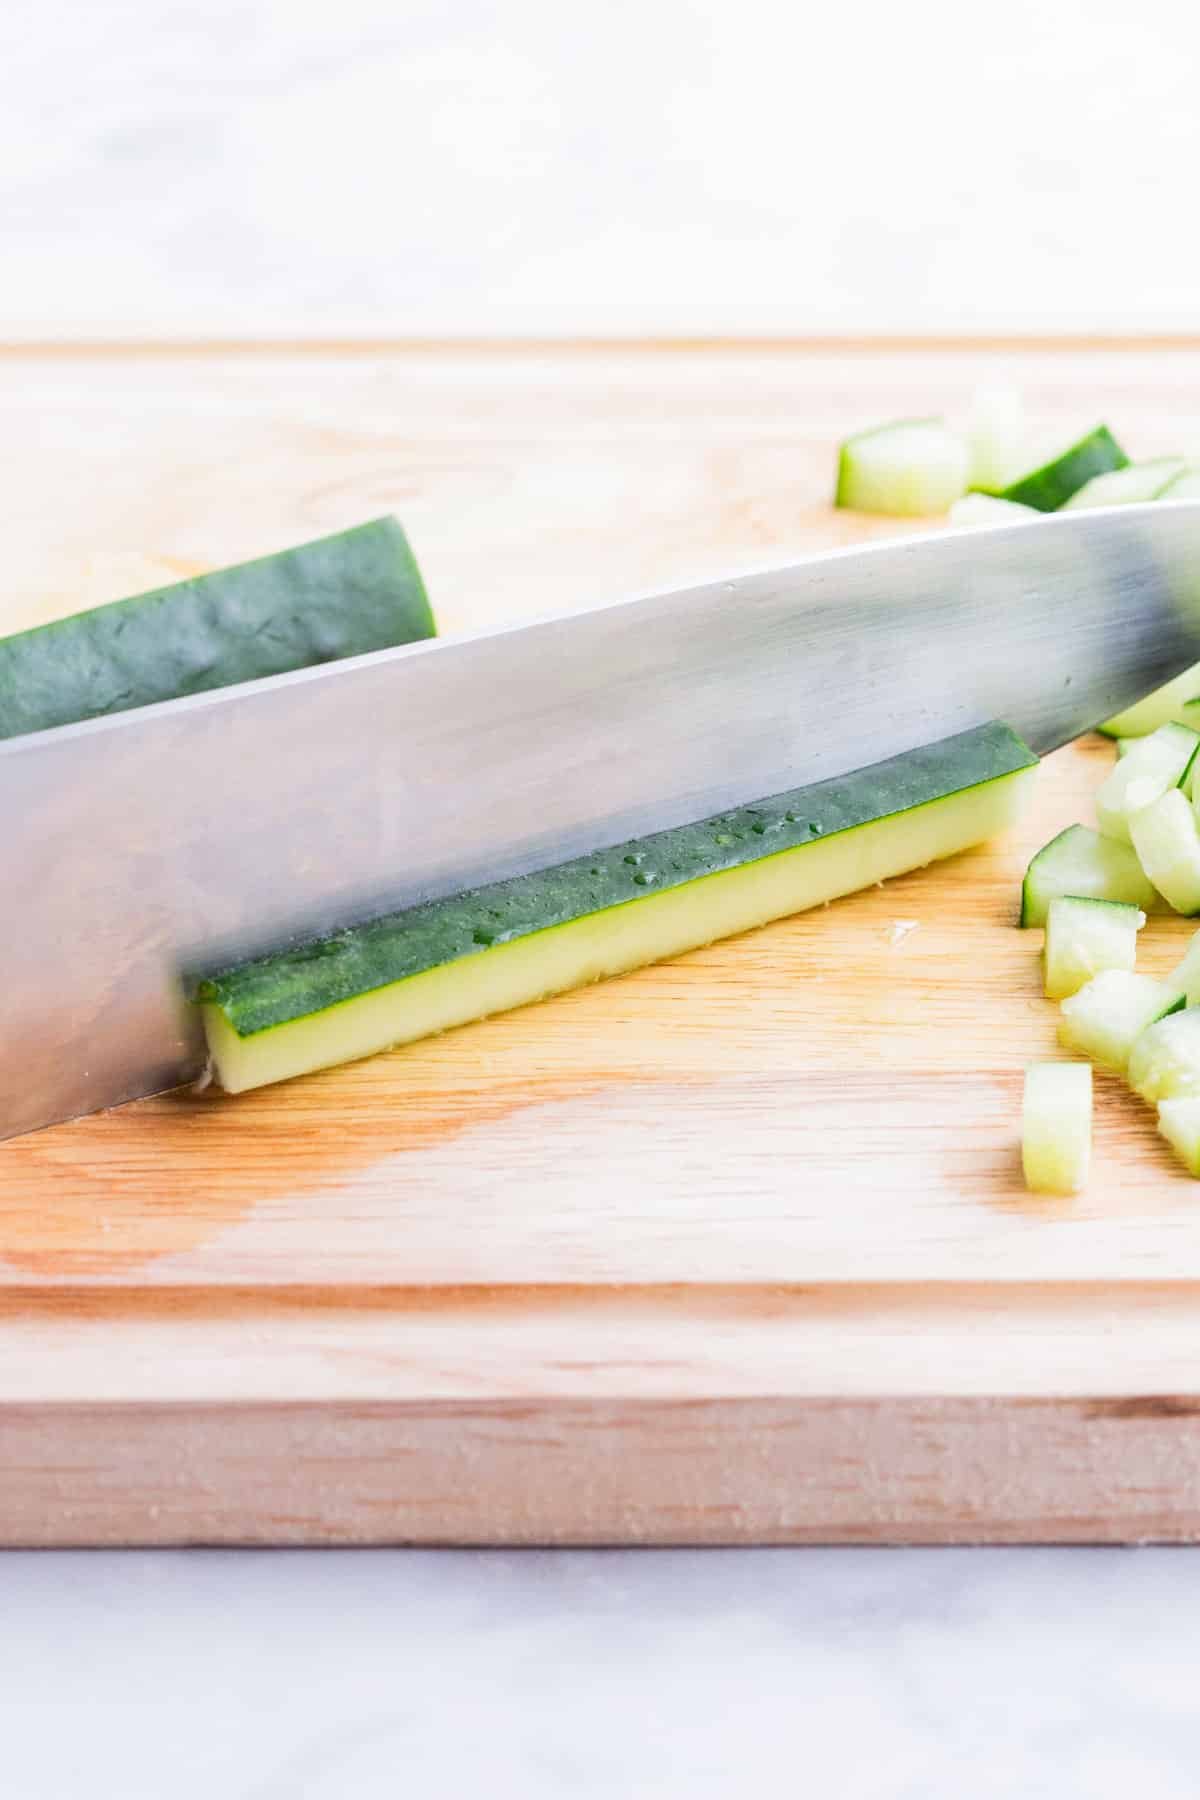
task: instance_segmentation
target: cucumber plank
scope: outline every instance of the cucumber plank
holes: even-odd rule
[[[164,587],[0,639],[0,739],[38,731],[433,636],[435,626],[417,566],[398,520],[387,517],[295,548]]]
[[[362,1056],[675,955],[834,898],[964,849],[1004,828],[1015,815],[1038,759],[1006,726],[992,723],[872,767],[592,854],[546,870],[424,904],[210,977],[196,987],[217,1079],[234,1092]]]

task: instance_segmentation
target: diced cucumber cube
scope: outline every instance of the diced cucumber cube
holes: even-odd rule
[[[1180,724],[1167,723],[1137,742],[1105,779],[1096,795],[1097,820],[1102,834],[1117,841],[1131,843],[1129,818],[1151,804],[1172,787],[1184,786],[1200,746],[1200,734]]]
[[[1092,1071],[1086,1064],[1042,1063],[1031,1065],[1026,1072],[1022,1107],[1022,1159],[1026,1185],[1034,1193],[1067,1195],[1079,1192],[1086,1182],[1090,1161],[1092,1126]]]
[[[970,458],[966,444],[938,418],[892,422],[847,439],[840,448],[835,506],[891,516],[919,516],[943,513],[966,491]]]
[[[1147,877],[1175,910],[1185,915],[1200,913],[1200,831],[1192,804],[1179,788],[1172,788],[1148,806],[1132,815],[1129,826],[1135,852]],[[1127,767],[1131,758],[1126,758],[1122,768]]]
[[[1131,904],[1075,896],[1057,896],[1051,901],[1047,918],[1043,956],[1045,993],[1049,998],[1060,1000],[1070,997],[1103,970],[1133,971],[1136,962],[1137,934],[1146,922],[1146,914]]]
[[[1065,1048],[1084,1054],[1097,1063],[1123,1074],[1134,1045],[1149,1025],[1183,1004],[1181,993],[1168,982],[1159,981],[1147,975],[1117,970],[1104,971],[1062,1003],[1057,1038]]]
[[[1152,1104],[1162,1100],[1200,1094],[1200,1007],[1189,1007],[1150,1024],[1139,1036],[1131,1050],[1128,1066],[1128,1083],[1143,1099]]]

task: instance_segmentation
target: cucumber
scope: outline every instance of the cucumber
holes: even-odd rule
[[[1139,741],[1108,775],[1096,794],[1097,819],[1102,835],[1118,841],[1130,844],[1130,819],[1173,787],[1185,787],[1200,744],[1200,734],[1177,723],[1167,723]]]
[[[1163,500],[1200,499],[1200,466],[1192,465],[1184,468],[1156,497]]]
[[[1133,705],[1103,723],[1098,730],[1107,735],[1118,738],[1131,738],[1145,736],[1170,721],[1196,726],[1200,723],[1200,664],[1196,664]]]
[[[1006,726],[991,724],[857,772],[564,863],[553,868],[421,905],[211,977],[196,988],[214,1067],[223,1087],[236,1091],[363,1056],[671,956],[815,905],[948,855],[990,836],[1012,821],[1038,760]]]
[[[845,441],[840,447],[835,502],[836,507],[892,516],[920,516],[945,512],[966,490],[969,471],[969,452],[965,443],[938,418],[895,421],[861,433]]]
[[[1186,468],[1185,459],[1179,455],[1126,465],[1092,477],[1065,502],[1065,508],[1095,509],[1150,501],[1163,496],[1170,485]]]
[[[995,496],[1020,475],[1028,444],[1028,428],[1021,394],[1010,388],[991,388],[978,390],[973,399],[965,433],[970,453],[969,486],[985,496]]]
[[[1130,818],[1130,829],[1134,850],[1145,874],[1174,910],[1188,916],[1200,913],[1200,834],[1193,806],[1179,788],[1173,788]]]
[[[1040,516],[1036,509],[1018,504],[981,492],[970,492],[953,502],[949,510],[950,522],[956,526],[969,528],[1019,524],[1032,522]]]
[[[1158,1127],[1161,1134],[1171,1146],[1192,1176],[1200,1178],[1200,1096],[1161,1099],[1158,1104]]]
[[[1200,1094],[1200,1007],[1187,1007],[1149,1025],[1139,1036],[1132,1048],[1128,1066],[1128,1084],[1151,1105],[1163,1100]]]
[[[1059,509],[1092,478],[1108,471],[1126,467],[1129,460],[1106,426],[1100,425],[1062,451],[1012,482],[1001,491],[1000,497],[1045,512]]]
[[[1092,1070],[1083,1063],[1042,1063],[1029,1066],[1025,1076],[1022,1113],[1022,1162],[1026,1184],[1032,1193],[1066,1195],[1078,1193],[1086,1183],[1090,1162],[1092,1127]]]
[[[46,729],[433,636],[435,627],[417,566],[399,522],[387,517],[292,549],[160,588],[0,640],[0,739]]]
[[[1084,1054],[1096,1062],[1121,1074],[1125,1071],[1134,1045],[1149,1025],[1184,1006],[1183,997],[1171,982],[1125,971],[1111,970],[1100,973],[1061,1005],[1057,1036],[1064,1048]]]
[[[1024,928],[1045,925],[1050,901],[1059,894],[1125,902],[1146,911],[1161,910],[1162,902],[1130,846],[1111,840],[1084,826],[1076,825],[1067,828],[1043,847],[1030,862],[1023,881],[1020,923]]]
[[[1116,756],[1118,761],[1123,760],[1141,740],[1135,737],[1116,738],[1115,743]]]
[[[1103,970],[1133,971],[1136,962],[1137,934],[1146,922],[1146,914],[1133,905],[1088,897],[1058,896],[1050,902],[1044,942],[1044,991],[1050,999],[1062,1000],[1071,996]]]

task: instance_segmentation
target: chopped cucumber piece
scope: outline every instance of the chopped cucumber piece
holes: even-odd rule
[[[1199,722],[1197,711],[1188,708],[1200,708],[1200,664],[1196,664],[1133,705],[1103,723],[1098,729],[1108,736],[1134,738],[1149,734],[1165,723],[1171,721],[1196,726]]]
[[[835,506],[866,512],[894,516],[918,516],[942,513],[966,491],[969,467],[968,447],[938,418],[892,422],[849,438],[840,448]]]
[[[1124,759],[1135,745],[1139,743],[1141,739],[1134,737],[1116,738],[1115,743],[1117,761]]]
[[[1028,429],[1022,397],[1015,389],[1001,388],[980,389],[974,397],[966,430],[970,458],[969,479],[971,488],[988,497],[998,494],[1020,475],[1023,465],[1027,466]]]
[[[1044,949],[1044,991],[1050,999],[1062,1000],[1072,995],[1103,970],[1134,970],[1136,960],[1137,934],[1146,922],[1146,914],[1133,905],[1088,897],[1058,896],[1051,901],[1047,918]]]
[[[969,492],[951,504],[949,515],[951,523],[956,526],[971,528],[1029,523],[1040,516],[1036,509],[980,492]]]
[[[1192,939],[1182,959],[1167,979],[1184,996],[1189,1007],[1200,1004],[1200,931]]]
[[[1066,508],[1093,509],[1150,501],[1162,496],[1172,482],[1186,467],[1184,458],[1177,455],[1148,461],[1135,463],[1094,476],[1065,503]]]
[[[977,843],[1012,821],[1037,761],[1006,726],[989,725],[854,773],[573,860],[557,867],[427,903],[213,977],[198,988],[210,1050],[221,1085],[236,1091],[362,1056],[675,955],[886,879]]]
[[[1147,1026],[1132,1046],[1128,1067],[1129,1085],[1151,1105],[1161,1100],[1200,1094],[1200,1007],[1188,1007]]]
[[[1173,788],[1130,818],[1130,829],[1134,850],[1147,877],[1177,912],[1188,916],[1200,913],[1200,831],[1192,805],[1179,788]]]
[[[1020,923],[1024,928],[1045,925],[1050,901],[1059,894],[1125,902],[1146,911],[1161,910],[1161,901],[1131,847],[1104,837],[1089,828],[1077,825],[1069,827],[1044,846],[1031,860],[1023,882]]]
[[[1171,1146],[1192,1176],[1200,1177],[1200,1097],[1165,1098],[1158,1103],[1158,1130]]]
[[[1090,1162],[1092,1127],[1092,1071],[1086,1064],[1042,1063],[1029,1066],[1025,1077],[1022,1116],[1022,1160],[1026,1184],[1033,1193],[1067,1195],[1079,1192],[1086,1182]]]
[[[1129,818],[1151,804],[1171,788],[1184,786],[1200,746],[1200,734],[1182,725],[1169,722],[1137,742],[1135,747],[1105,779],[1096,796],[1097,819],[1101,833],[1114,840],[1131,843]]]
[[[1080,489],[1096,475],[1127,466],[1129,460],[1105,425],[1100,425],[1061,452],[1012,482],[1002,490],[1001,497],[1045,512],[1058,510]]]
[[[1160,493],[1157,498],[1164,500],[1200,499],[1200,467],[1190,465],[1177,475]]]
[[[1127,971],[1111,970],[1103,972],[1062,1003],[1057,1035],[1063,1047],[1081,1053],[1108,1068],[1123,1074],[1135,1043],[1150,1024],[1183,1006],[1183,997],[1170,983]]]
[[[417,566],[398,521],[386,517],[324,539],[164,587],[0,639],[0,739],[38,731],[430,637],[436,630]]]

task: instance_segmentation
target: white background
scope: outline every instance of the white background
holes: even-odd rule
[[[0,338],[570,333],[1073,332],[1200,329],[1197,204],[1200,8],[1195,1],[889,0],[885,5],[617,0],[586,9],[555,0],[207,0],[46,0],[0,9]],[[210,1555],[12,1556],[0,1559],[0,1722],[4,1792],[17,1800],[367,1800],[409,1792],[426,1800],[817,1795],[823,1800],[1194,1795],[1199,1564],[1190,1552],[899,1552],[643,1556]]]
[[[0,10],[0,335],[687,332],[939,332],[1200,330],[1200,232],[1196,228],[1200,11],[1195,0],[1003,0],[857,0],[611,0],[585,8],[554,0],[12,0]]]

